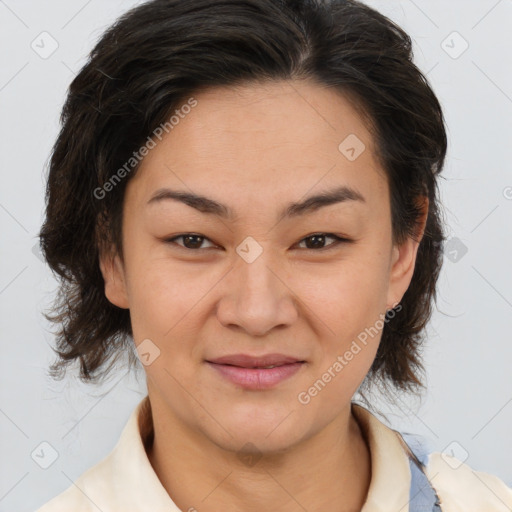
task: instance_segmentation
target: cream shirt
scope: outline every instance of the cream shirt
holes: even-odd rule
[[[37,512],[181,512],[169,496],[152,467],[146,453],[144,444],[152,430],[149,400],[147,395],[135,408],[122,432],[119,441],[110,454],[83,474],[67,489],[41,507]],[[353,404],[352,410],[368,441],[371,457],[372,474],[367,499],[361,512],[409,512],[409,500],[411,476],[409,461],[400,434],[388,427],[363,407]],[[440,499],[442,512],[512,512],[512,489],[496,476],[472,470],[469,466],[438,452],[429,454],[425,472]]]

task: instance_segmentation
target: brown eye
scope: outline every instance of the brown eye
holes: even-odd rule
[[[205,240],[209,240],[208,238],[202,235],[189,233],[185,234],[182,234],[172,238],[165,241],[171,243],[176,243],[175,241],[179,239],[183,239],[183,244],[176,244],[186,249],[196,250],[200,249],[204,249],[206,248],[201,246]]]
[[[342,242],[349,242],[349,240],[337,236],[333,234],[327,233],[316,233],[303,239],[298,243],[300,244],[306,241],[306,249],[317,250],[327,249],[338,245]],[[325,241],[329,238],[334,240],[334,242],[329,244],[325,245]]]

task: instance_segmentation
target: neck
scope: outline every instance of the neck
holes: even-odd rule
[[[364,433],[353,415],[350,406],[320,432],[290,449],[278,454],[258,454],[259,458],[255,464],[244,464],[236,452],[226,451],[199,434],[190,431],[173,416],[160,417],[149,410],[149,418],[153,420],[154,432],[146,423],[141,431],[145,430],[146,450],[151,464],[162,484],[175,504],[183,511],[213,512],[220,510],[245,512],[260,511],[298,512],[324,510],[335,510],[340,512],[360,511],[367,496],[371,475],[370,454]]]

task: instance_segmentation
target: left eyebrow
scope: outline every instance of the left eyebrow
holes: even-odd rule
[[[283,209],[278,217],[278,220],[305,215],[321,208],[335,204],[350,201],[358,201],[362,203],[366,202],[364,196],[356,190],[347,186],[341,186],[331,190],[327,190],[315,195],[308,197],[302,201],[298,202],[292,202]],[[174,200],[185,204],[203,213],[209,214],[232,220],[235,216],[234,211],[229,207],[212,199],[193,193],[165,188],[156,191],[154,195],[150,198],[147,204],[154,204],[166,200]]]

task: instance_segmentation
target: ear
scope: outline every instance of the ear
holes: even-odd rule
[[[104,253],[100,253],[99,262],[100,269],[105,283],[105,294],[108,300],[113,304],[124,309],[128,309],[129,307],[128,297],[124,270],[124,266],[118,254],[102,252]]]
[[[429,202],[427,197],[422,196],[419,200],[422,212],[416,233],[415,239],[409,237],[400,245],[393,245],[387,303],[387,309],[391,309],[399,303],[409,286],[413,276],[418,248],[424,233],[425,228],[428,215],[428,208]]]

